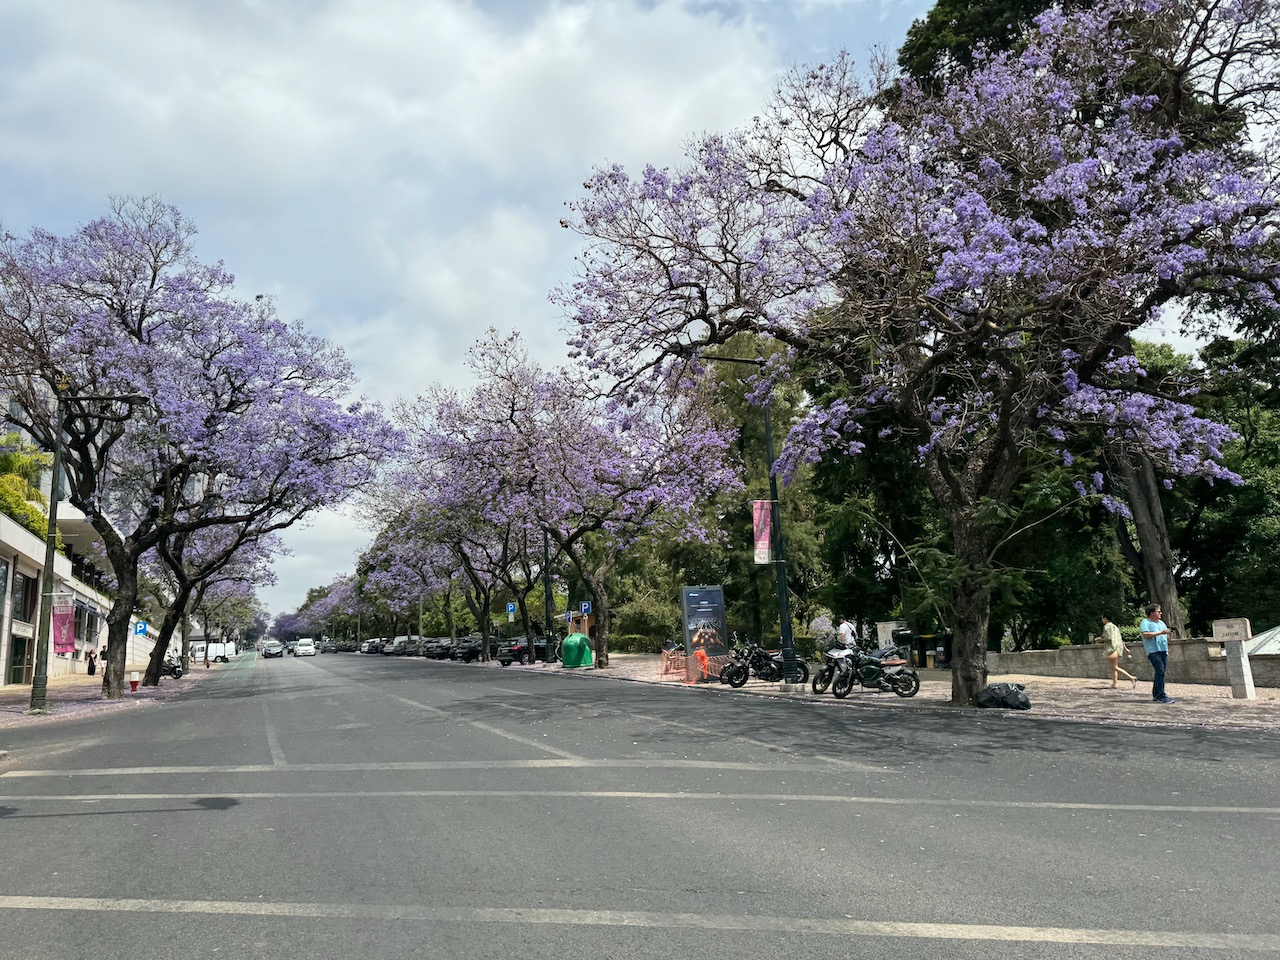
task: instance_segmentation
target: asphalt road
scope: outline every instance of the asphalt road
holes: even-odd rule
[[[518,670],[343,654],[263,661],[247,656],[172,702],[102,717],[7,730],[0,780],[0,958],[556,958],[1047,958],[1247,957],[1280,955],[1280,745],[1268,734],[1121,727],[899,711],[817,709],[802,702],[604,680],[551,670]]]

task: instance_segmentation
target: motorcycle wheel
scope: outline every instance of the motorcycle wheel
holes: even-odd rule
[[[528,652],[524,652],[526,653],[521,654],[519,661],[520,665],[529,665],[532,661],[531,656]]]
[[[183,674],[182,668],[178,667],[174,667],[171,671],[171,675],[173,679],[180,679]]]
[[[855,682],[855,678],[852,671],[848,671],[840,674],[836,677],[832,685],[832,692],[835,697],[839,699],[843,699],[847,697],[853,688]]]
[[[894,681],[894,691],[899,697],[908,698],[913,696],[920,690],[920,680],[917,674],[913,673],[904,673]]]
[[[813,675],[811,687],[814,694],[821,694],[825,693],[831,684],[833,672],[829,667],[823,666]]]
[[[808,665],[805,661],[796,659],[796,669],[797,683],[803,685],[809,681],[810,673]]]
[[[731,687],[740,688],[745,685],[749,676],[748,668],[744,665],[736,665],[726,668],[726,672],[732,671],[728,676],[726,681]]]

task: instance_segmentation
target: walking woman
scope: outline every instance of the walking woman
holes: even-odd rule
[[[90,650],[87,656],[87,676],[94,676],[96,672],[97,659],[94,651]]]
[[[1127,658],[1131,658],[1131,653],[1123,640],[1119,627],[1113,623],[1109,616],[1103,614],[1101,618],[1103,625],[1103,638],[1106,645],[1106,654],[1112,673],[1112,681],[1111,688],[1117,688],[1119,680],[1121,674],[1132,683],[1132,687],[1136,688],[1137,678],[1125,670],[1119,667],[1119,660],[1122,652]]]

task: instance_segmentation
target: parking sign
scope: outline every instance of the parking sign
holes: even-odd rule
[[[592,611],[592,603],[589,601],[582,601],[580,604],[580,611],[583,616],[590,615]]]
[[[145,636],[147,632],[148,622],[144,621],[138,621],[134,627],[134,636]]]

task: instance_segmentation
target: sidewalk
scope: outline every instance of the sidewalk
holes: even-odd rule
[[[92,677],[82,674],[72,674],[49,678],[45,701],[50,713],[42,715],[28,714],[31,696],[31,685],[7,685],[0,688],[0,728],[20,724],[41,723],[99,715],[122,709],[152,705],[186,689],[224,665],[215,665],[208,669],[194,669],[180,679],[163,678],[159,687],[140,686],[136,694],[128,690],[128,678],[133,668],[126,669],[125,696],[116,702],[101,699],[102,672]],[[140,676],[145,668],[140,664],[136,669]]]
[[[1257,700],[1233,700],[1230,687],[1193,684],[1166,684],[1167,693],[1177,701],[1173,704],[1156,704],[1151,699],[1151,683],[1139,683],[1135,689],[1128,682],[1113,690],[1109,680],[1000,674],[990,676],[989,682],[1023,683],[1033,708],[1029,711],[971,709],[972,713],[1013,717],[1054,718],[1091,722],[1280,731],[1280,689],[1257,688]],[[735,693],[796,698],[822,707],[869,706],[898,709],[931,709],[966,712],[950,706],[951,678],[949,671],[921,670],[921,690],[914,698],[902,699],[893,694],[857,688],[842,702],[830,694],[814,695],[807,687],[803,693],[782,693],[780,684],[769,684],[753,679]],[[610,654],[610,666],[602,671],[588,668],[571,671],[582,676],[689,687],[695,690],[731,691],[720,683],[685,684],[661,675],[661,655]],[[546,667],[512,667],[507,669],[546,669]]]

